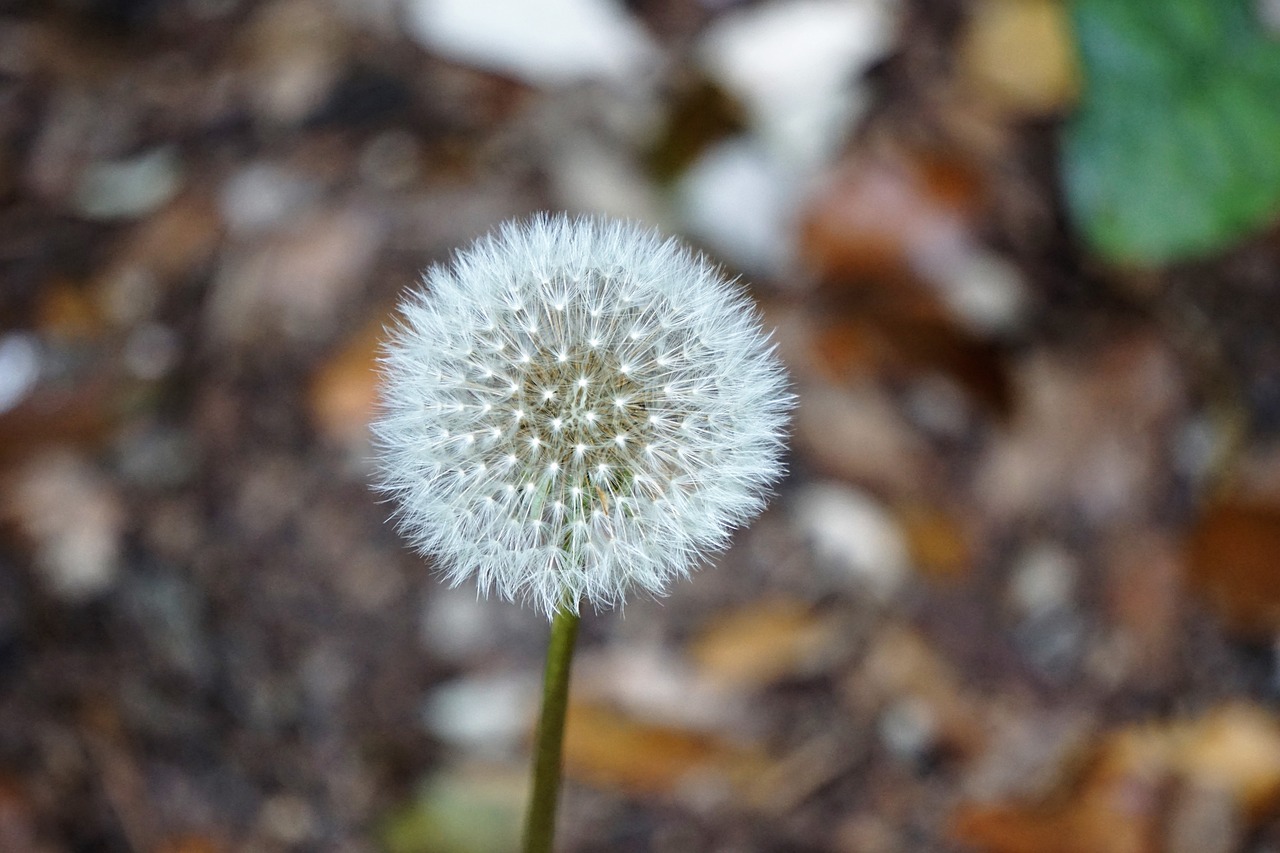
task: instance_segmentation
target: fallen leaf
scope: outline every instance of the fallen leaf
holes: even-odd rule
[[[766,764],[764,758],[755,751],[712,736],[666,726],[653,725],[624,715],[608,707],[580,702],[570,702],[564,744],[564,767],[570,777],[599,787],[620,789],[637,794],[670,793],[684,783],[700,778],[712,778],[745,788]]]
[[[191,273],[210,258],[218,247],[222,234],[222,219],[212,201],[196,193],[183,193],[155,214],[140,221],[122,245],[113,264],[118,269],[144,267],[161,280],[175,279]]]
[[[59,341],[77,341],[92,340],[101,336],[106,330],[105,320],[89,289],[67,280],[60,280],[49,283],[42,291],[37,309],[37,321],[38,331],[47,338]]]
[[[1107,544],[1106,553],[1107,574],[1106,589],[1108,613],[1123,642],[1124,676],[1132,684],[1152,688],[1167,684],[1174,675],[1183,613],[1185,563],[1181,549],[1170,539],[1148,532],[1135,532],[1126,528]]]
[[[1066,4],[1061,0],[979,0],[972,7],[961,37],[959,48],[959,75],[972,90],[1003,112],[1018,115],[1043,115],[1061,112],[1074,104],[1079,88],[1079,71]]]
[[[38,841],[35,809],[25,787],[18,779],[0,774],[0,849],[17,853],[42,853],[51,849]]]
[[[183,835],[166,840],[159,845],[156,853],[222,853],[228,848],[213,839],[195,835]]]
[[[1172,729],[1171,736],[1174,740],[1174,768],[1183,778],[1199,787],[1219,789],[1228,793],[1252,820],[1260,819],[1274,807],[1280,794],[1280,723],[1275,716],[1254,706],[1238,704],[1222,707],[1197,722]]]
[[[885,628],[875,638],[860,666],[849,676],[844,685],[844,695],[851,706],[859,715],[878,714],[889,708],[927,711],[933,730],[931,748],[940,748],[957,754],[969,754],[977,751],[986,738],[981,710],[966,690],[952,667],[918,631],[902,626]]]
[[[344,314],[374,268],[386,232],[385,223],[376,211],[353,204],[326,209],[315,209],[291,222],[290,227],[234,246],[226,253],[209,295],[205,313],[208,333],[220,344],[244,344],[282,335],[297,341],[323,341],[346,322]]]
[[[815,613],[809,605],[797,601],[773,600],[755,603],[731,612],[713,617],[690,643],[688,652],[703,673],[717,683],[750,688],[758,688],[788,677],[798,677],[813,673],[837,651],[840,635],[837,625],[831,618]]]
[[[931,296],[920,287],[920,270],[915,267],[916,259],[930,254],[929,245],[940,242],[951,244],[961,239],[980,209],[980,185],[973,171],[952,158],[903,152],[892,154],[865,155],[850,158],[831,175],[800,214],[799,257],[822,284],[824,294],[847,296],[850,289],[862,292],[875,291],[892,299],[931,302]]]
[[[973,557],[973,546],[970,537],[955,516],[937,508],[921,504],[907,504],[899,509],[898,513],[913,563],[925,576],[939,580],[953,580],[968,574]]]
[[[43,448],[66,445],[96,448],[107,441],[120,418],[112,378],[106,375],[97,375],[75,386],[63,388],[39,386],[15,407],[0,414],[0,468],[31,458]]]
[[[343,347],[326,361],[315,373],[310,384],[308,402],[312,420],[320,433],[330,440],[343,445],[363,444],[377,405],[377,358],[389,313],[378,312],[376,317],[351,336]]]
[[[1280,628],[1280,550],[1280,504],[1232,502],[1217,505],[1207,510],[1193,529],[1188,546],[1191,581],[1223,620],[1228,629],[1244,638],[1269,643]]]
[[[865,154],[851,158],[833,174],[802,212],[798,255],[819,283],[810,296],[810,361],[829,378],[845,382],[869,376],[908,378],[932,372],[951,378],[984,405],[1002,415],[1008,412],[1009,389],[999,349],[983,337],[991,328],[1005,325],[1018,310],[1019,292],[1003,275],[989,274],[993,261],[977,242],[974,231],[983,203],[981,185],[974,171],[953,158],[903,151],[892,154]]]
[[[914,496],[927,481],[932,459],[929,448],[917,431],[913,430],[883,391],[871,384],[848,390],[810,382],[798,389],[800,403],[795,412],[794,444],[820,472],[851,481],[888,494]]]
[[[1280,728],[1275,717],[1251,705],[1225,705],[1199,718],[1166,724],[1140,723],[1117,730],[1101,739],[1075,779],[1066,780],[1058,794],[1035,802],[1008,801],[960,806],[951,820],[954,838],[988,853],[1153,853],[1170,849],[1172,833],[1185,840],[1230,831],[1239,837],[1218,839],[1222,850],[1236,850],[1247,828],[1275,807],[1280,791]],[[1220,810],[1206,809],[1199,815],[1177,809],[1196,800],[1200,792],[1225,801],[1229,819],[1223,822]],[[1171,811],[1179,820],[1166,820]]]
[[[1185,377],[1166,342],[1145,330],[1107,341],[1085,355],[1078,351],[1042,350],[1018,361],[1013,369],[1014,415],[1007,432],[991,443],[980,464],[975,490],[986,511],[1000,520],[1049,509],[1067,507],[1093,521],[1114,527],[1133,516],[1166,475],[1167,459],[1155,436],[1163,434],[1185,399]]]
[[[933,374],[950,380],[966,393],[967,400],[980,404],[982,409],[1004,419],[1010,413],[1012,391],[1001,348],[968,332],[944,316],[902,316],[896,310],[867,309],[854,306],[823,305],[811,331],[812,361],[829,381],[845,385],[872,378],[904,383]]]

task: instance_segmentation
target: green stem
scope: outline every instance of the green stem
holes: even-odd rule
[[[526,820],[523,853],[550,853],[553,842],[557,801],[560,784],[562,747],[572,658],[580,618],[575,609],[567,603],[558,610],[553,619],[544,675],[542,707],[534,745],[532,791]]]

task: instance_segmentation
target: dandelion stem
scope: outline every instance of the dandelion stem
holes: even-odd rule
[[[576,606],[567,602],[562,604],[553,618],[544,676],[541,712],[534,745],[531,798],[526,818],[523,853],[551,853],[553,841],[558,794],[560,785],[563,737],[572,658],[580,619]]]

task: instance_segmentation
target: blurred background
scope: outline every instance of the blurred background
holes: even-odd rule
[[[6,0],[0,3],[0,851],[500,853],[514,848],[547,624],[531,611],[442,586],[398,538],[369,487],[377,341],[399,295],[429,265],[506,218],[559,209],[628,216],[686,237],[748,283],[776,334],[799,394],[788,480],[732,549],[663,598],[586,618],[575,672],[560,839],[563,851],[847,851],[851,853],[1277,853],[1280,841],[1280,4],[1266,0],[775,0]]]

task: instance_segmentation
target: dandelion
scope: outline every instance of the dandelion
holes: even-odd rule
[[[383,358],[383,414],[374,427],[383,459],[381,486],[399,501],[399,526],[419,549],[433,556],[453,585],[475,577],[480,591],[532,602],[552,619],[524,851],[551,850],[570,667],[581,602],[600,608],[622,603],[633,590],[659,596],[704,556],[726,545],[733,528],[760,512],[769,486],[780,476],[785,424],[792,404],[783,369],[748,298],[701,256],[632,224],[555,216],[508,224],[426,273],[426,288],[407,297]]]
[[[506,225],[426,274],[426,290],[407,297],[384,357],[383,415],[375,427],[383,455],[383,487],[398,499],[400,528],[419,549],[434,556],[451,584],[475,577],[481,591],[531,602],[548,615],[586,601],[598,609],[620,603],[634,590],[658,596],[762,508],[767,488],[780,475],[784,428],[791,403],[783,370],[749,300],[701,256],[632,224],[558,216]]]

